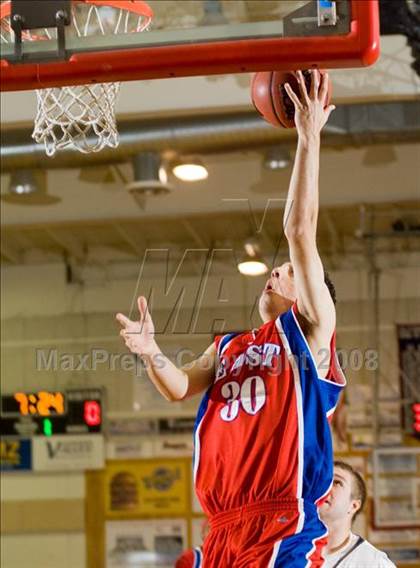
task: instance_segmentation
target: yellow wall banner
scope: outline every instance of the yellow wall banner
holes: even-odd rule
[[[105,512],[107,518],[148,517],[162,517],[172,515],[183,515],[188,514],[190,509],[189,499],[191,462],[187,459],[152,459],[148,460],[136,460],[110,461],[106,463],[105,482]]]

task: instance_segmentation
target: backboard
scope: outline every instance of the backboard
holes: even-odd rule
[[[377,0],[153,0],[146,2],[125,1],[71,0],[71,10],[82,18],[77,31],[73,23],[64,27],[64,41],[58,47],[57,30],[49,28],[48,34],[37,30],[23,31],[21,49],[17,52],[14,33],[6,29],[11,16],[11,3],[4,0],[0,6],[2,22],[1,53],[1,90],[19,90],[88,83],[246,72],[277,69],[292,69],[316,67],[332,68],[361,67],[374,63],[379,54],[379,20]],[[144,34],[138,32],[144,30],[115,30],[113,19],[127,16],[115,16],[115,5],[129,5],[128,13],[131,18],[133,5],[140,4],[150,9],[150,21]],[[44,6],[51,2],[31,0],[31,5],[38,5],[37,23]],[[91,11],[87,17],[86,6]]]

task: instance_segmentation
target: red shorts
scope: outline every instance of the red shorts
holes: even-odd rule
[[[327,543],[327,529],[319,519],[316,506],[309,503],[299,503],[295,500],[286,500],[282,499],[253,504],[217,514],[210,518],[210,532],[203,545],[203,568],[321,568],[325,563],[321,552]]]

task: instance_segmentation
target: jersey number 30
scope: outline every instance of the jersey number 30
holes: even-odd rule
[[[266,390],[264,380],[259,376],[253,376],[248,378],[240,385],[237,381],[232,381],[224,384],[221,390],[221,394],[226,400],[226,405],[221,409],[220,414],[221,418],[225,421],[232,421],[237,417],[241,406],[246,413],[250,415],[254,415],[258,413],[264,405],[266,400]]]

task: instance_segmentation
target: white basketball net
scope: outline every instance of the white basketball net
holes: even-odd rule
[[[47,155],[53,156],[57,150],[67,148],[74,148],[83,153],[98,152],[106,146],[113,148],[117,147],[119,143],[119,136],[115,116],[115,103],[120,87],[120,83],[109,83],[107,84],[99,84],[45,89],[36,91],[37,97],[37,109],[32,136],[37,143],[44,143]]]
[[[121,83],[98,83],[88,85],[59,87],[36,90],[37,100],[37,109],[32,136],[37,143],[44,143],[47,155],[52,157],[58,149],[72,148],[84,153],[98,152],[107,146],[113,148],[118,147],[119,139],[115,115],[115,106]],[[104,35],[122,33],[141,32],[147,30],[150,22],[147,18],[123,9],[79,3],[72,3],[72,32],[80,38],[99,34]],[[23,41],[32,41],[41,37],[52,39],[56,38],[56,30],[46,29],[23,32]],[[1,43],[14,41],[14,34],[10,26],[3,26],[1,32]]]

